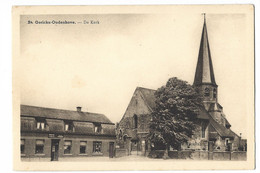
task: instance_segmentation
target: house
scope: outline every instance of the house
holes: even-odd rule
[[[193,150],[216,151],[229,151],[238,150],[240,144],[241,138],[230,129],[231,125],[228,121],[226,116],[223,111],[223,108],[218,101],[218,85],[216,84],[208,39],[206,21],[204,20],[199,52],[197,65],[194,80],[193,86],[197,87],[203,98],[203,102],[204,106],[200,108],[200,112],[196,119],[196,127],[194,131],[194,134],[188,142],[181,145],[180,150]],[[151,114],[155,108],[155,95],[154,97],[155,90],[139,87],[137,87],[123,116],[117,127],[117,143],[119,147],[127,149],[128,154],[139,154],[146,155],[150,152],[152,145],[147,138],[149,131],[149,122],[151,118]]]
[[[71,157],[81,157],[100,156],[113,157],[114,153],[114,145],[116,137],[115,134],[115,126],[105,115],[101,114],[86,112],[81,112],[81,107],[77,107],[76,111],[57,109],[48,108],[24,105],[20,105],[21,138],[20,147],[22,160],[31,160],[35,159],[49,161],[47,160],[56,161],[60,158]]]

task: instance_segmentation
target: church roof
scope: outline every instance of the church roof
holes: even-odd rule
[[[226,127],[222,125],[217,122],[210,116],[209,118],[210,122],[210,123],[217,132],[219,136],[220,135],[221,137],[234,138],[236,136],[237,136],[231,129],[227,129]]]
[[[217,111],[221,112],[223,108],[222,107],[220,104],[216,103],[211,103],[208,110],[209,111],[211,112],[212,110],[212,112]]]
[[[231,130],[227,128],[221,124],[220,124],[213,119],[213,118],[209,113],[204,107],[200,107],[200,111],[198,116],[196,117],[199,119],[209,120],[210,124],[212,124],[213,128],[215,129],[219,136],[224,137],[228,137],[233,138],[236,134]],[[141,87],[137,87],[136,90],[138,90],[141,92],[145,102],[153,111],[155,107],[156,106],[155,101],[156,99],[154,94],[156,90]],[[219,108],[217,109],[222,109],[222,107],[221,105],[217,103],[216,106]],[[230,125],[226,119],[225,117],[226,123],[226,124]]]
[[[155,99],[156,101],[155,95],[154,95],[156,90],[155,90],[141,87],[137,87],[136,90],[139,90],[142,94],[144,98],[144,100],[147,105],[148,106],[153,110],[154,110],[156,106]],[[200,110],[200,112],[198,116],[197,117],[197,118],[202,119],[209,119],[208,116],[210,116],[208,112],[206,111],[204,107],[201,107]]]
[[[26,105],[21,105],[20,108],[21,113],[20,111],[21,116],[34,117],[39,117],[53,119],[71,120],[75,121],[92,122],[94,122],[108,124],[113,124],[106,116],[102,114],[86,112],[66,110],[49,108],[32,106]]]
[[[213,68],[210,50],[208,39],[208,37],[206,23],[205,19],[204,18],[204,22],[201,39],[199,52],[196,70],[194,81],[194,85],[209,84],[216,85]]]
[[[153,110],[153,108],[154,110],[156,106],[155,101],[156,100],[155,95],[154,96],[156,90],[145,88],[141,87],[137,87],[136,90],[139,90],[142,94],[142,95],[144,98],[144,100],[147,105],[148,107],[149,105],[149,108]]]

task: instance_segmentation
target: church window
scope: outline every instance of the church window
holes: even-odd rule
[[[120,128],[119,135],[119,139],[122,139],[122,130]]]
[[[217,92],[215,87],[213,90],[213,98],[216,98]]]
[[[209,88],[205,88],[204,96],[208,97],[210,94],[210,89]]]
[[[134,128],[137,128],[138,126],[138,119],[137,115],[134,115],[133,119],[134,117]]]
[[[207,125],[206,122],[202,122],[202,128],[201,126],[202,131],[200,132],[202,132],[202,136],[200,137],[205,138],[206,130]]]

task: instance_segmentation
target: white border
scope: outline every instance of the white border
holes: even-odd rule
[[[0,77],[1,81],[0,86],[0,103],[2,120],[0,125],[1,129],[1,171],[6,172],[13,172],[12,143],[12,76],[11,71],[12,62],[11,47],[12,43],[11,10],[13,5],[143,5],[168,4],[235,4],[255,4],[255,56],[256,89],[259,84],[259,79],[257,79],[259,74],[259,49],[260,45],[259,40],[259,34],[260,30],[259,23],[260,20],[259,15],[260,2],[252,0],[180,0],[176,1],[168,0],[123,0],[65,0],[62,1],[58,0],[21,0],[5,1],[3,0],[0,4],[0,49]],[[259,112],[259,106],[256,106],[256,144],[260,143],[259,142],[259,117],[257,116]],[[259,151],[256,147],[256,163],[260,162],[259,161]],[[259,105],[259,95],[256,90],[256,105]],[[256,170],[250,171],[251,172],[259,172],[259,165],[256,165]],[[229,172],[227,171],[220,171],[223,172]],[[219,170],[214,172],[220,172]],[[240,170],[235,172],[241,172]],[[208,171],[202,171],[205,172],[210,172]]]

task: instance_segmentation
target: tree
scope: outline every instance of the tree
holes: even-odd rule
[[[161,148],[163,144],[165,150],[164,157],[168,157],[168,150],[170,146],[176,149],[180,148],[180,144],[187,141],[192,135],[195,127],[195,123],[194,123],[199,112],[199,107],[202,106],[202,99],[200,95],[194,87],[189,84],[185,81],[180,80],[175,77],[169,79],[165,86],[163,86],[155,92],[156,102],[156,107],[151,116],[150,128],[150,132],[149,137],[151,141],[155,146],[155,148]]]

